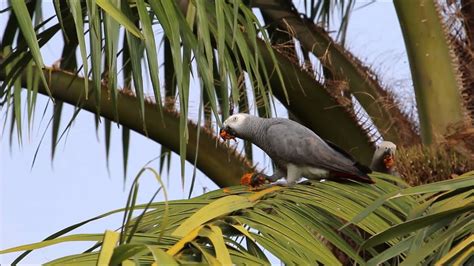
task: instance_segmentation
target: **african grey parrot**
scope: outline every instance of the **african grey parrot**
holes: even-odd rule
[[[259,147],[270,156],[276,166],[276,170],[272,176],[265,176],[269,181],[274,182],[283,177],[286,177],[286,184],[291,186],[302,177],[310,179],[321,179],[325,178],[344,179],[350,179],[366,183],[374,183],[367,174],[372,172],[369,168],[357,162],[348,154],[338,147],[333,144],[323,140],[311,130],[300,124],[291,120],[282,118],[262,118],[246,114],[235,114],[226,119],[220,132],[220,136],[224,139],[229,139],[237,137],[250,141]]]
[[[397,148],[395,144],[389,141],[383,141],[377,145],[372,160],[370,168],[374,171],[385,173],[393,175],[399,175],[395,168],[395,153]]]

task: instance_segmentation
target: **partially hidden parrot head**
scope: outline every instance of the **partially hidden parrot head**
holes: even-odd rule
[[[396,145],[393,143],[388,141],[384,141],[378,145],[376,153],[380,153],[383,159],[383,165],[384,165],[386,169],[391,169],[395,164],[395,159]]]
[[[227,118],[224,122],[219,134],[221,138],[225,140],[234,139],[239,136],[239,131],[240,131],[245,127],[244,122],[248,117],[248,115],[239,113],[231,116]]]

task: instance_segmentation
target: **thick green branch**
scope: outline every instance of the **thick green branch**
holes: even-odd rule
[[[351,53],[336,43],[332,39],[326,32],[317,26],[311,21],[301,18],[297,11],[288,6],[288,2],[280,0],[259,0],[253,2],[253,5],[260,8],[263,14],[270,19],[282,29],[288,32],[298,39],[303,47],[319,58],[322,64],[333,72],[337,76],[346,79],[349,85],[350,92],[355,96],[370,116],[377,128],[381,133],[384,138],[401,144],[409,144],[418,143],[419,139],[411,123],[394,103],[390,95],[373,79],[372,74],[367,67],[363,66]]]
[[[118,93],[117,104],[118,119],[115,119],[114,108],[111,100],[108,96],[109,92],[103,86],[100,100],[100,110],[94,96],[90,94],[87,100],[84,96],[84,80],[74,74],[47,68],[43,71],[49,83],[49,87],[54,98],[72,105],[78,106],[95,114],[99,108],[101,116],[125,126],[145,136],[142,121],[139,117],[139,104],[135,96],[122,93]],[[216,138],[212,133],[202,128],[198,144],[197,139],[198,126],[189,121],[189,139],[185,156],[189,162],[194,163],[197,148],[199,144],[199,153],[197,159],[197,167],[220,187],[229,186],[239,184],[240,178],[244,173],[253,171],[251,165],[242,157]],[[154,103],[145,103],[145,121],[148,137],[160,143],[175,152],[179,153],[179,116],[177,112],[163,110],[162,116]],[[39,92],[46,95],[46,91],[40,83]],[[5,80],[5,73],[0,70],[0,79]],[[26,75],[22,75],[22,82],[26,85]]]
[[[430,0],[408,1],[395,0],[394,3],[404,37],[409,60],[415,91],[420,121],[420,127],[422,138],[424,144],[431,144],[442,140],[442,136],[446,134],[452,126],[456,126],[464,122],[463,108],[461,102],[459,75],[453,52],[450,47],[435,1]]]

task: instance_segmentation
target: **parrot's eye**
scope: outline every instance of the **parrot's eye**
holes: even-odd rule
[[[235,117],[231,120],[235,122],[236,120],[237,122],[237,119],[239,118]]]

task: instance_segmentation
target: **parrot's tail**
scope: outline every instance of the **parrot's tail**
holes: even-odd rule
[[[338,171],[332,172],[331,176],[335,178],[336,179],[345,178],[343,179],[348,179],[360,182],[370,184],[374,184],[375,182],[367,175],[373,171],[368,167],[364,165],[357,162],[355,162],[353,170],[350,172],[342,172]]]
[[[348,179],[360,182],[363,183],[372,184],[376,183],[366,174],[362,173],[358,174],[343,172],[332,172],[329,177],[335,180]]]
[[[358,162],[356,162],[354,166],[358,169],[360,173],[358,174],[356,178],[352,178],[353,180],[358,181],[365,183],[374,184],[375,182],[367,175],[373,172],[372,171],[369,167],[368,167]]]
[[[372,184],[376,183],[366,174],[365,175],[355,176],[348,177],[350,178],[350,179],[364,183]]]

